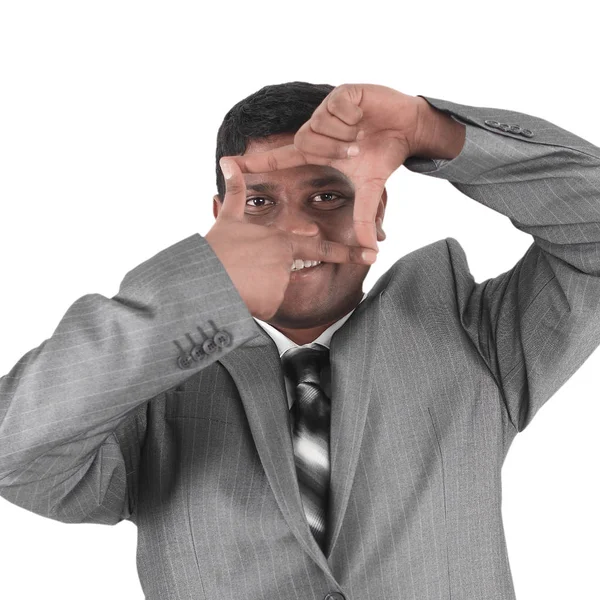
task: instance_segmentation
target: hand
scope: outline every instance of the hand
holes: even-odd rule
[[[271,318],[283,303],[285,292],[289,283],[293,261],[297,258],[335,263],[372,264],[375,260],[375,252],[369,260],[362,256],[363,247],[350,247],[331,241],[321,241],[301,235],[287,233],[278,228],[244,222],[246,199],[246,188],[243,175],[235,160],[221,158],[221,165],[225,178],[226,192],[221,209],[213,226],[204,237],[221,262],[252,315],[263,320]],[[223,164],[230,163],[232,176],[228,179]]]
[[[420,129],[419,108],[424,99],[406,95],[388,87],[369,84],[345,84],[335,88],[316,109],[311,117],[295,134],[294,144],[246,156],[231,156],[243,172],[260,173],[309,164],[332,166],[342,172],[355,184],[354,212],[353,216],[357,242],[361,246],[378,250],[375,222],[378,207],[387,179],[416,151],[421,133]],[[348,148],[356,144],[360,152],[356,157],[348,157]]]

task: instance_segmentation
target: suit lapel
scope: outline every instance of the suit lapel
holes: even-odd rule
[[[329,571],[327,563],[318,545],[312,535],[304,516],[295,468],[292,442],[291,438],[284,377],[276,344],[258,324],[258,335],[233,351],[221,357],[219,361],[227,370],[235,382],[243,404],[257,451],[267,478],[280,509],[291,531],[309,554],[324,570]],[[268,376],[277,371],[278,377]],[[265,364],[272,367],[266,369]]]
[[[296,473],[286,397],[285,381],[277,346],[269,335],[257,324],[258,335],[219,359],[234,380],[244,406],[252,435],[265,473],[281,511],[292,532],[313,559],[327,572],[331,574],[326,558],[311,533],[303,511]],[[331,375],[331,479],[327,534],[327,558],[337,539],[348,501],[356,467],[370,397],[372,364],[374,349],[374,336],[377,329],[379,298],[368,295],[344,324],[332,337],[330,351]],[[264,376],[269,372],[277,372],[277,377]]]
[[[344,325],[332,335],[330,347],[331,379],[331,423],[330,444],[331,474],[328,518],[327,523],[327,559],[331,555],[339,534],[348,503],[356,469],[371,395],[373,365],[378,327],[381,297],[373,288]]]

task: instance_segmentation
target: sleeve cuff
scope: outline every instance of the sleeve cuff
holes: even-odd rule
[[[432,158],[410,157],[404,162],[404,166],[409,170],[414,172],[431,176],[459,182],[466,182],[477,175],[473,162],[477,160],[476,149],[481,142],[477,140],[482,136],[488,136],[494,134],[463,120],[452,114],[452,119],[466,126],[465,138],[465,142],[458,156],[452,159],[438,159]]]
[[[524,139],[520,139],[469,122],[452,113],[452,118],[466,126],[465,142],[458,156],[452,159],[438,159],[409,157],[404,163],[405,167],[411,171],[447,180],[453,183],[467,184],[475,180],[480,179],[483,174],[492,170],[508,166],[507,161],[513,162],[516,156],[527,156],[524,146],[533,142]]]

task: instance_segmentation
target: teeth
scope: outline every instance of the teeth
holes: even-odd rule
[[[306,268],[321,264],[322,261],[308,261],[300,259],[296,259],[293,264],[292,271],[295,271],[303,269],[301,268]]]

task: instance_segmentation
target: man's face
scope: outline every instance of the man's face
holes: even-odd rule
[[[357,245],[353,223],[354,187],[348,177],[333,167],[318,165],[305,165],[267,173],[245,173],[244,177],[247,190],[244,222],[278,228],[283,231],[320,240],[327,240],[353,246]],[[283,301],[277,312],[268,322],[279,330],[307,330],[314,333],[321,331],[356,307],[362,298],[362,283],[371,265],[344,263],[323,263],[317,267],[292,273]],[[283,134],[250,142],[244,155],[261,152],[293,143],[294,134]],[[387,195],[385,190],[376,215],[383,219]],[[213,212],[216,218],[221,207],[218,194],[214,199]],[[319,182],[310,180],[327,177],[334,180]],[[378,240],[384,239],[378,229]]]

